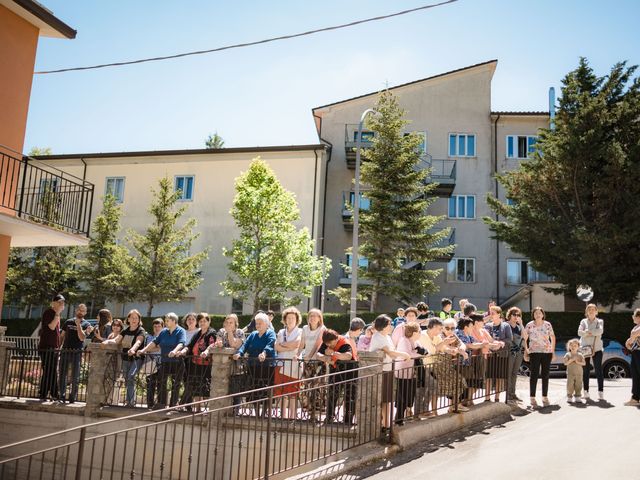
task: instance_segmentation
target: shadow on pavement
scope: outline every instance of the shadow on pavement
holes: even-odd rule
[[[366,478],[410,462],[420,458],[426,454],[435,452],[441,449],[455,449],[457,444],[467,441],[467,439],[477,435],[490,435],[493,430],[506,428],[505,424],[515,420],[512,418],[508,420],[500,420],[486,421],[464,429],[457,432],[434,439],[422,445],[416,445],[407,450],[404,450],[388,458],[371,463],[360,468],[356,472],[352,472],[336,478],[339,479],[357,480]],[[530,413],[525,410],[520,409],[519,416],[526,415]]]

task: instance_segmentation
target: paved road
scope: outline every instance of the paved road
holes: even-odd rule
[[[550,379],[550,392],[551,406],[534,410],[528,409],[512,421],[499,425],[484,425],[401,453],[385,461],[370,465],[353,475],[343,476],[344,480],[368,478],[372,480],[423,480],[429,477],[438,480],[480,478],[495,480],[573,479],[590,480],[636,480],[640,479],[640,408],[622,406],[630,397],[630,380],[605,382],[605,401],[590,400],[586,405],[571,405],[565,401],[565,379]],[[518,396],[528,399],[528,382],[525,378],[518,384]],[[597,391],[594,378],[590,391]]]

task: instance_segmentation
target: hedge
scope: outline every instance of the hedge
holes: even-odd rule
[[[628,337],[633,324],[631,312],[616,312],[614,313],[601,313],[599,317],[605,320],[605,337],[624,343]],[[547,319],[552,323],[556,336],[560,338],[573,337],[577,336],[577,329],[583,314],[579,312],[547,312]],[[0,324],[8,327],[6,335],[11,336],[30,336],[39,323],[40,319],[2,319]],[[325,325],[340,332],[347,332],[349,325],[349,313],[325,313],[324,318]],[[211,318],[213,328],[218,329],[222,327],[225,315],[213,314]],[[378,314],[366,312],[359,315],[367,323],[372,322]],[[146,330],[151,331],[152,320],[158,317],[143,317],[143,324]],[[251,319],[251,315],[239,315],[241,327],[248,324]],[[274,327],[278,330],[281,326],[280,320],[276,318]],[[524,321],[528,321],[530,314],[526,313]],[[306,314],[303,314],[303,323],[306,322]]]

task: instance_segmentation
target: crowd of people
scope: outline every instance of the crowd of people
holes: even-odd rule
[[[303,326],[301,312],[295,307],[286,308],[281,315],[282,328],[275,328],[275,313],[259,311],[245,328],[240,328],[238,317],[232,314],[226,316],[222,328],[215,330],[207,313],[189,313],[181,320],[172,312],[152,321],[152,332],[145,332],[140,313],[135,309],[128,312],[124,322],[105,309],[99,311],[95,328],[86,319],[86,305],[77,305],[74,318],[61,321],[66,299],[58,294],[43,314],[39,345],[42,367],[39,397],[71,402],[77,399],[82,346],[87,342],[116,344],[120,350],[118,361],[126,392],[123,405],[132,407],[137,405],[137,378],[141,373],[146,381],[146,407],[157,409],[189,404],[211,397],[211,353],[218,348],[234,349],[233,359],[244,364],[244,374],[252,379],[252,384],[239,382],[233,393],[275,385],[274,395],[280,398],[280,417],[295,419],[300,408],[314,402],[314,398],[301,397],[301,380],[319,379],[326,372],[326,397],[322,405],[325,423],[339,420],[351,426],[355,420],[359,353],[379,352],[382,357],[381,404],[383,427],[388,429],[393,420],[401,424],[408,415],[426,418],[436,416],[443,403],[438,399],[449,399],[444,404],[454,413],[467,411],[477,400],[500,401],[503,392],[507,403],[523,402],[516,394],[516,380],[522,361],[528,362],[530,370],[530,405],[537,406],[537,380],[542,382],[542,404],[548,404],[549,372],[555,352],[556,335],[542,308],[536,306],[531,313],[533,319],[524,325],[520,308],[511,307],[504,316],[501,307],[491,303],[484,315],[465,299],[460,300],[459,311],[454,312],[451,300],[443,298],[439,313],[431,312],[425,303],[397,310],[395,318],[380,314],[370,326],[359,318],[351,320],[348,333],[341,334],[325,326],[321,310],[311,309]],[[602,364],[604,321],[597,317],[597,306],[589,304],[577,331],[578,337],[568,342],[564,363],[567,367],[567,395],[570,402],[589,398],[589,366],[593,363],[597,379],[598,395],[602,399],[604,386]],[[629,405],[640,405],[640,312],[634,311],[635,326],[627,343],[632,356],[633,390]],[[266,396],[263,390],[245,396],[248,403]],[[66,395],[70,369],[71,391]]]

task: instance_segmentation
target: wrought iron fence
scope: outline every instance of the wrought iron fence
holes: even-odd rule
[[[3,187],[0,193],[0,208],[14,211],[17,217],[56,228],[71,233],[89,236],[94,189],[93,184],[37,160],[0,151],[0,183]]]
[[[261,413],[253,416],[238,415],[233,395],[191,403],[191,413],[177,412],[175,406],[160,412],[148,412],[84,426],[0,447],[0,478],[125,478],[197,479],[201,478],[232,479],[261,479],[304,465],[379,438],[380,409],[374,400],[380,388],[380,375],[375,372],[375,366],[350,371],[352,378],[344,379],[344,371],[326,375],[323,382],[310,386],[311,379],[304,379],[297,383],[308,392],[318,391],[318,396],[330,397],[322,390],[345,388],[349,383],[353,392],[360,391],[358,407],[353,413],[359,428],[329,422],[322,424],[280,418],[277,404],[286,393],[277,394],[277,389],[288,385],[272,386],[244,392],[243,408]],[[158,418],[158,413],[167,414]]]
[[[5,360],[6,381],[0,386],[2,395],[20,398],[32,398],[75,401],[85,402],[87,381],[90,367],[90,353],[84,350],[66,349],[55,350],[51,349],[23,348],[9,348]]]
[[[191,404],[194,398],[209,398],[211,389],[211,361],[198,356],[190,355],[170,358],[159,354],[148,354],[141,357],[131,357],[123,353],[111,354],[105,377],[105,384],[109,393],[107,400],[107,405],[160,409],[170,406]],[[191,409],[190,405],[184,408]]]

